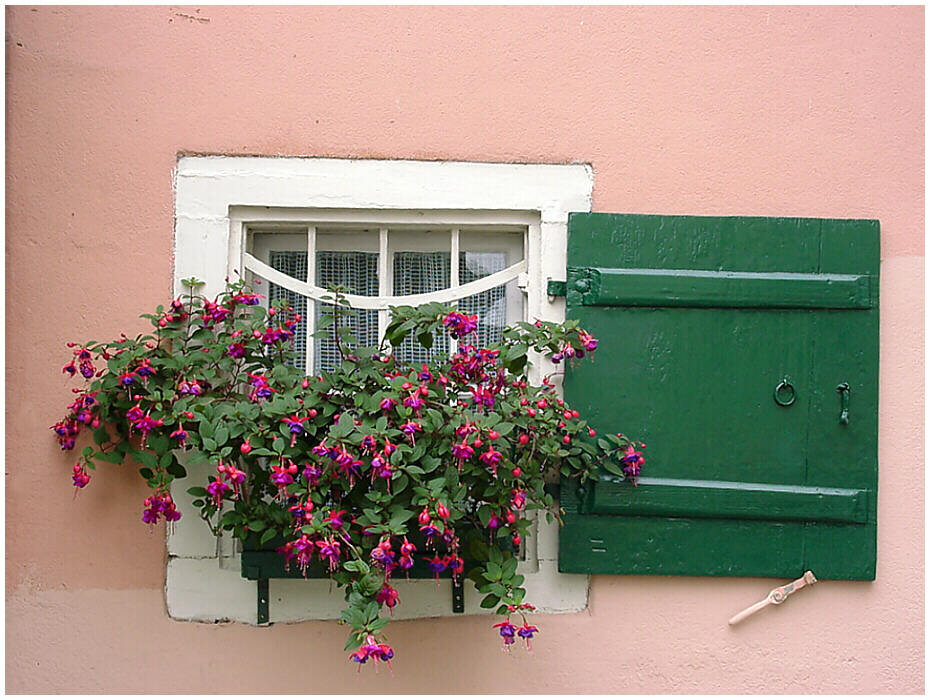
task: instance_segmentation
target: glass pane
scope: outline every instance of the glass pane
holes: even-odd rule
[[[458,303],[459,310],[467,314],[478,314],[478,330],[477,345],[483,347],[499,341],[502,336],[502,331],[507,322],[507,285],[502,285],[462,299]],[[507,254],[503,252],[464,252],[460,252],[460,282],[465,284],[501,271],[507,267]],[[466,342],[476,342],[473,338]]]
[[[287,299],[296,312],[301,315],[301,322],[296,326],[293,347],[294,353],[287,364],[304,369],[306,362],[306,299],[302,296],[272,283],[268,283],[268,296],[269,304],[280,299]],[[269,265],[275,269],[289,276],[302,281],[306,281],[307,275],[307,251],[271,251],[269,255]]]
[[[318,251],[316,263],[316,284],[322,288],[339,285],[347,289],[347,293],[367,296],[377,296],[379,287],[378,276],[378,254],[373,252],[333,251]],[[378,325],[377,312],[373,310],[351,309],[352,314],[342,320],[361,346],[373,346],[378,344]],[[315,339],[315,372],[336,368],[341,359],[336,343],[331,336]],[[324,311],[332,308],[331,304],[317,303],[315,316],[318,323]]]
[[[451,279],[450,252],[419,252],[405,251],[395,253],[393,259],[393,295],[422,294],[449,288]],[[429,350],[420,345],[414,337],[408,336],[396,350],[395,355],[400,362],[412,367],[417,367],[435,357],[449,355],[449,336],[444,333],[437,333],[433,347]]]

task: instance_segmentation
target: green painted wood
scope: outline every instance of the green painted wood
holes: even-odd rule
[[[566,296],[566,282],[563,280],[549,280],[547,283],[547,294],[550,296]]]
[[[871,306],[869,275],[854,275],[726,271],[569,267],[566,287],[579,295],[575,302],[588,306],[700,307],[723,308],[741,307],[750,308],[807,308],[866,309]]]
[[[864,489],[848,489],[698,480],[641,478],[635,489],[620,478],[605,476],[596,487],[588,490],[585,499],[578,505],[581,514],[630,515],[644,515],[678,517],[754,519],[783,521],[792,520],[828,522],[863,523],[868,522],[869,492]]]
[[[753,489],[672,490],[637,487],[625,496],[632,515],[585,513],[590,502],[613,503],[611,492],[619,484],[603,484],[580,499],[574,488],[561,488],[565,523],[560,538],[560,570],[569,572],[798,577],[808,567],[820,578],[872,579],[875,574],[877,481],[878,319],[879,228],[877,221],[770,218],[573,214],[569,220],[568,267],[604,270],[689,270],[703,273],[684,277],[719,295],[728,283],[720,271],[747,273],[738,284],[749,284],[753,305],[672,306],[665,304],[618,306],[590,305],[568,277],[566,314],[599,337],[610,361],[582,362],[566,369],[565,394],[599,432],[619,427],[647,443],[647,479],[772,485],[767,505]],[[798,396],[790,407],[778,406],[773,397],[776,386],[787,377]],[[836,489],[855,492],[848,498],[811,498],[809,489]],[[757,306],[760,298],[775,299],[790,286],[794,305]],[[848,383],[848,423],[843,424],[841,383]],[[672,514],[644,512],[658,501],[660,507],[681,509]],[[799,299],[796,283],[803,279],[812,300]],[[629,285],[633,276],[612,276],[611,284]],[[752,500],[761,508],[771,508],[769,519],[760,518]],[[795,494],[786,500],[777,488],[787,488]],[[837,293],[829,279],[843,281]]]

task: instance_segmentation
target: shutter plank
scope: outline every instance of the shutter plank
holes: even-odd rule
[[[854,489],[697,480],[641,478],[635,488],[616,477],[603,477],[600,481],[587,490],[585,500],[580,506],[581,513],[624,515],[645,515],[679,517],[757,519],[762,520],[864,523],[868,521],[869,509],[868,490]]]
[[[762,273],[735,271],[682,270],[586,267],[569,269],[567,293],[583,306],[693,307],[700,308],[797,308],[868,309],[871,305],[869,275],[790,273]]]

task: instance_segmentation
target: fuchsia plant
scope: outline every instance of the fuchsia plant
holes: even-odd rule
[[[383,630],[400,597],[390,581],[420,564],[435,575],[468,576],[484,596],[481,606],[507,616],[496,627],[507,650],[519,636],[527,645],[538,631],[525,617],[535,609],[525,601],[517,554],[529,527],[531,510],[542,509],[550,520],[559,516],[552,495],[545,490],[547,476],[597,480],[600,468],[635,482],[643,464],[641,445],[620,434],[601,437],[558,396],[546,377],[538,387],[527,380],[531,350],[556,362],[580,359],[597,348],[597,340],[573,323],[525,322],[505,329],[501,341],[490,347],[476,347],[477,318],[439,304],[395,308],[381,348],[357,347],[342,320],[349,311],[338,291],[317,333],[331,333],[343,360],[338,368],[311,377],[287,362],[299,316],[282,300],[266,311],[245,283],[233,282],[213,301],[196,294],[197,281],[184,280],[190,292],[148,315],[155,332],[109,343],[70,344],[74,357],[63,372],[86,380],[64,419],[52,426],[63,450],[72,450],[83,432],[92,436],[71,474],[76,491],[86,486],[97,463],[135,460],[152,493],[143,504],[142,521],[174,523],[181,517],[169,490],[173,480],[187,476],[184,464],[210,463],[208,484],[187,489],[211,532],[230,531],[250,548],[275,546],[301,572],[318,565],[347,591],[343,622],[352,628],[346,648],[353,662],[389,662],[395,653],[383,638]],[[428,349],[441,331],[458,339],[457,352],[416,367],[403,366],[392,352],[410,334]]]

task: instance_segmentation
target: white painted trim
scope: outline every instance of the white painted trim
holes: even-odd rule
[[[305,369],[308,375],[313,373],[315,357],[315,339],[313,335],[315,331],[315,312],[316,300],[306,297],[305,339]],[[308,226],[307,233],[307,262],[306,266],[307,274],[306,284],[314,284],[316,277],[316,226]]]
[[[470,226],[484,229],[490,213],[499,228],[525,231],[524,261],[512,277],[526,279],[526,318],[559,321],[564,319],[564,300],[546,298],[546,279],[565,279],[568,212],[590,210],[594,176],[589,165],[577,164],[513,164],[255,157],[193,156],[179,158],[176,171],[175,250],[175,292],[184,292],[180,280],[192,276],[205,281],[203,293],[212,296],[223,290],[225,279],[243,259],[242,234],[247,225],[314,223],[367,222],[380,226],[395,224],[446,225],[466,232]],[[166,591],[169,615],[177,619],[208,621],[231,620],[255,624],[256,609],[255,584],[239,577],[237,556],[221,559],[220,548],[196,515],[184,483],[172,492],[184,516],[168,539],[169,558]],[[527,549],[528,560],[520,564],[530,600],[543,612],[572,612],[587,607],[588,577],[557,573],[558,526],[541,521]],[[271,582],[271,620],[278,621],[337,618],[343,602],[340,594],[329,595],[328,581],[281,580]],[[448,583],[397,581],[404,603],[395,613],[403,617],[451,615]],[[481,613],[478,593],[466,588],[466,612]],[[194,482],[207,477],[196,469],[188,469]],[[536,367],[530,376],[536,384],[542,377]],[[293,288],[289,277],[282,286]],[[263,267],[252,270],[262,276]]]

